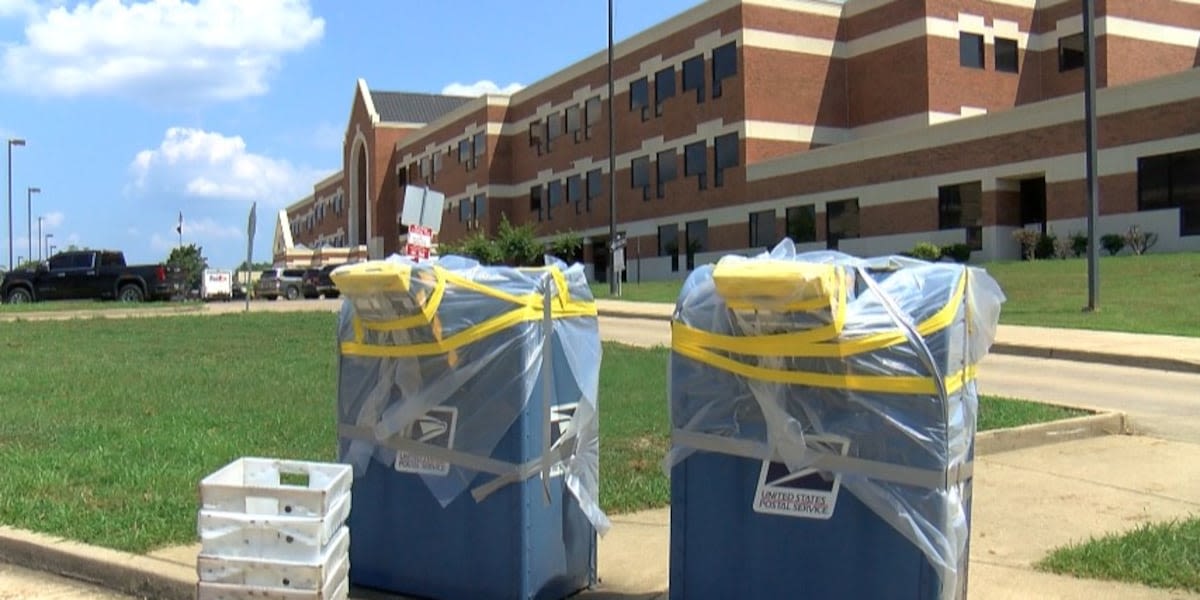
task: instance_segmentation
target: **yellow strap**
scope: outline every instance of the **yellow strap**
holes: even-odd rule
[[[930,377],[910,376],[883,376],[817,373],[798,371],[788,371],[748,365],[694,346],[683,345],[672,349],[677,353],[687,357],[751,379],[784,384],[868,392],[892,393],[915,395],[937,395],[941,392]],[[968,365],[964,370],[945,377],[946,394],[955,393],[969,380],[975,377],[975,365]]]
[[[850,356],[882,349],[904,343],[907,339],[901,331],[893,330],[849,339],[837,340],[835,334],[831,336],[829,326],[798,332],[761,336],[732,336],[712,333],[696,329],[677,321],[672,321],[672,346],[679,344],[752,356],[811,357],[834,358]],[[966,276],[960,278],[950,299],[938,312],[916,326],[919,335],[926,336],[945,328],[953,322],[965,292]],[[845,321],[844,309],[845,301],[843,296],[840,320]]]
[[[449,353],[469,344],[476,342],[523,322],[541,320],[544,315],[538,307],[523,306],[493,318],[443,339],[427,343],[398,346],[367,343],[361,341],[343,342],[341,346],[343,354],[357,356],[384,358],[429,356]],[[574,301],[561,308],[554,308],[551,314],[554,319],[597,316],[595,303]]]

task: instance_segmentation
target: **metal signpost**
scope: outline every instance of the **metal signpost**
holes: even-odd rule
[[[244,289],[245,301],[245,309],[248,313],[250,304],[250,287],[252,267],[252,256],[253,244],[256,227],[256,202],[254,202],[249,213],[248,224],[248,240],[246,266],[246,288]]]

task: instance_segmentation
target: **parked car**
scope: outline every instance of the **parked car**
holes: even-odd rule
[[[310,269],[305,272],[302,289],[304,297],[310,299],[314,299],[323,295],[327,298],[335,298],[339,297],[340,293],[333,282],[330,276],[331,271],[342,265],[337,264],[332,264],[317,268]]]
[[[122,251],[84,250],[57,253],[33,269],[14,270],[6,274],[0,284],[0,296],[6,303],[20,303],[47,300],[86,299],[114,299],[126,302],[140,302],[146,300],[168,300],[186,294],[187,288],[183,273],[179,267],[163,264],[127,265]]]
[[[298,299],[301,295],[305,269],[273,268],[262,271],[261,275],[254,288],[255,296],[273,301],[282,296],[290,300]]]

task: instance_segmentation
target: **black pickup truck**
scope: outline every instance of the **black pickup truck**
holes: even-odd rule
[[[178,267],[163,264],[127,266],[123,253],[118,251],[86,250],[57,253],[34,269],[15,270],[6,274],[0,284],[0,297],[6,303],[21,303],[45,300],[114,299],[126,302],[140,302],[144,300],[168,300],[183,293],[186,287],[183,274]]]

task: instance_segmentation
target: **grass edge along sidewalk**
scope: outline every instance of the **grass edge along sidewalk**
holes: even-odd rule
[[[334,333],[337,316],[327,313],[252,313],[140,320],[135,327],[119,320],[1,323],[0,329],[12,359],[0,363],[0,375],[7,383],[0,409],[0,459],[7,470],[0,482],[0,523],[134,553],[195,540],[196,486],[201,478],[242,455],[331,461],[335,459]],[[668,503],[668,481],[659,468],[669,440],[666,397],[666,349],[641,349],[606,343],[601,380],[602,505],[615,514]],[[1077,412],[1031,403],[1011,403],[988,399],[982,407],[981,427],[1070,416]],[[991,418],[1007,419],[989,426]]]
[[[1195,298],[1200,296],[1200,252],[1102,257],[1099,263],[1099,311],[1093,314],[1081,312],[1087,301],[1086,261],[1079,259],[1024,261],[1001,261],[973,264],[986,270],[999,283],[1007,298],[1000,316],[1001,324],[1200,337],[1200,319],[1195,319]],[[675,304],[682,280],[623,283],[622,300],[637,302],[658,302]],[[607,284],[593,284],[593,292],[597,299],[611,299]]]
[[[1179,589],[1200,594],[1200,514],[1186,519],[1160,523],[1146,523],[1129,532],[1108,535],[1056,549],[1034,565],[1040,570],[1079,577],[1136,583],[1153,587]]]

